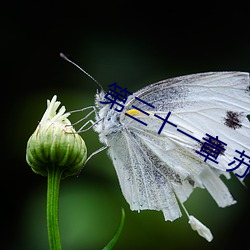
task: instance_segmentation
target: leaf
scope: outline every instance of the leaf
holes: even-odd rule
[[[123,208],[122,209],[122,216],[119,227],[118,228],[115,234],[108,244],[102,249],[104,250],[111,250],[115,244],[119,237],[123,227],[125,219],[125,212]]]

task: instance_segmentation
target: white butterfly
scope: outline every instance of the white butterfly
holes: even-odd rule
[[[248,73],[236,72],[213,72],[190,75],[169,79],[152,84],[140,90],[129,96],[122,112],[117,112],[115,108],[111,109],[109,104],[100,104],[106,100],[104,91],[97,93],[95,102],[97,110],[96,117],[97,122],[93,128],[99,135],[100,140],[106,147],[115,167],[123,194],[132,210],[161,210],[166,220],[173,221],[182,215],[177,200],[183,205],[195,187],[206,188],[220,207],[224,207],[236,203],[228,189],[221,179],[220,174],[230,178],[230,174],[226,170],[231,168],[227,165],[232,162],[238,156],[235,150],[244,151],[250,155],[250,123],[246,116],[250,114],[250,89]],[[204,157],[197,153],[204,144],[202,138],[208,139],[207,133],[225,143],[223,149],[215,162],[208,159],[204,162]],[[213,239],[211,232],[195,218],[187,213],[192,228],[209,241]],[[164,122],[154,114],[164,118],[170,113],[169,121],[176,126],[166,123],[160,134],[158,132]],[[241,176],[246,170],[246,165],[242,164],[236,171]],[[154,106],[153,108],[134,98],[137,97]],[[148,125],[147,126],[124,114],[127,113]],[[146,111],[151,115],[145,115],[133,107]],[[199,139],[199,142],[193,138]]]
[[[150,85],[136,92],[128,97],[126,103],[118,103],[118,111],[123,104],[124,108],[121,113],[107,104],[102,104],[107,101],[103,89],[96,96],[94,110],[82,119],[87,119],[92,112],[96,112],[96,123],[90,120],[82,127],[91,122],[95,131],[99,134],[99,139],[105,146],[92,154],[88,159],[105,148],[107,148],[115,168],[124,197],[130,205],[131,210],[161,210],[166,220],[174,221],[182,215],[178,203],[182,206],[188,217],[192,229],[196,231],[210,242],[213,237],[209,229],[193,216],[189,214],[183,204],[196,187],[205,188],[221,208],[236,203],[220,176],[223,175],[229,179],[231,174],[226,171],[238,165],[236,172],[240,177],[247,172],[250,161],[250,124],[249,118],[250,110],[250,93],[249,74],[241,72],[209,72],[178,77],[161,81]],[[89,76],[100,85],[97,81],[73,62],[61,55],[65,59],[72,63]],[[234,157],[245,162],[241,164],[237,163]],[[209,146],[205,148],[206,142],[210,142]]]

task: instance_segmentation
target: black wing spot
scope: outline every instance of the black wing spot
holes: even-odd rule
[[[247,114],[247,118],[249,121],[250,123],[250,113],[248,116]]]
[[[235,129],[241,128],[242,127],[241,122],[242,113],[239,112],[227,111],[226,117],[224,119],[224,124],[230,128]]]
[[[247,87],[246,92],[248,92],[250,96],[250,85],[248,86]]]

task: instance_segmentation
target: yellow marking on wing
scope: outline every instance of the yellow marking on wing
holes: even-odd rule
[[[140,114],[143,114],[141,112],[135,109],[130,109],[132,110],[127,110],[129,111],[125,112],[132,116]]]
[[[145,114],[136,109],[132,109],[125,112],[132,116],[134,116],[144,114],[145,116]],[[150,114],[153,114],[151,112],[145,111],[146,112]]]

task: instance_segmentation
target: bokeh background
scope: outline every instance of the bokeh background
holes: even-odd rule
[[[6,2],[1,4],[1,90],[1,123],[2,141],[1,192],[2,198],[1,249],[47,250],[48,246],[46,226],[46,178],[33,173],[25,161],[26,142],[35,129],[46,107],[46,100],[56,94],[68,111],[93,105],[97,85],[88,77],[59,57],[59,53],[63,52],[96,78],[107,90],[109,84],[116,82],[133,92],[151,83],[171,77],[198,72],[229,70],[249,71],[250,65],[249,20],[248,7],[238,1],[221,5],[216,1],[188,3],[147,1],[142,2],[130,1],[76,1]],[[225,249],[234,245],[242,249],[248,249],[249,225],[249,197],[250,177],[245,178],[246,188],[234,178],[226,182],[237,201],[236,205],[223,209],[218,207],[206,191],[197,189],[186,203],[187,210],[210,228],[214,236],[214,240],[210,244],[190,229],[186,215],[173,222],[165,222],[161,212],[153,211],[132,212],[122,196],[116,174],[106,152],[102,152],[90,160],[79,177],[70,177],[62,181],[60,193],[60,225],[63,250],[102,249],[111,238],[119,224],[122,206],[126,211],[126,219],[122,233],[114,249],[188,249]],[[93,130],[82,134],[87,145],[89,154],[102,146]],[[74,114],[70,120],[76,121],[84,114]]]

